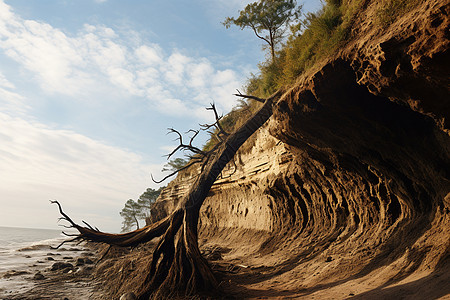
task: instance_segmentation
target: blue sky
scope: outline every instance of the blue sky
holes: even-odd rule
[[[185,131],[213,118],[204,108],[213,100],[221,112],[227,112],[237,103],[232,93],[243,86],[250,73],[257,73],[257,64],[264,60],[265,54],[261,49],[261,42],[249,31],[232,28],[227,30],[221,23],[227,16],[236,16],[250,1],[222,0],[151,0],[116,1],[110,0],[62,0],[58,1],[0,0],[0,226],[57,228],[57,208],[48,204],[50,199],[59,200],[67,212],[78,222],[82,219],[104,230],[118,232],[122,223],[119,213],[127,199],[136,199],[148,187],[158,187],[149,180],[151,172],[157,178],[162,176],[160,171],[166,162],[163,156],[176,146],[172,136],[166,136],[168,126]],[[304,1],[305,10],[318,10],[321,5],[319,0]],[[205,137],[198,140],[200,145],[205,141]]]

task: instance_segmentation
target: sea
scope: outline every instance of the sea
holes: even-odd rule
[[[0,225],[0,299],[6,296],[10,296],[16,293],[22,293],[32,288],[37,281],[32,278],[37,272],[46,268],[50,268],[54,261],[49,260],[49,256],[57,257],[62,254],[50,248],[58,246],[63,241],[68,238],[62,235],[60,230],[41,229],[2,227]],[[61,249],[65,251],[71,249]]]

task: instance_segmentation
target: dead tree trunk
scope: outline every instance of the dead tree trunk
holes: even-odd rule
[[[173,213],[161,221],[131,232],[123,234],[110,234],[101,232],[83,221],[88,227],[81,226],[75,223],[63,212],[59,203],[54,201],[58,206],[63,219],[69,222],[71,226],[80,232],[71,241],[86,240],[120,246],[134,246],[151,240],[156,237],[162,236],[154,251],[152,259],[149,264],[148,273],[145,279],[136,291],[139,299],[147,299],[151,296],[167,296],[175,293],[189,295],[201,292],[216,291],[218,284],[207,262],[201,255],[198,245],[198,234],[197,229],[200,209],[209,192],[211,187],[228,162],[232,159],[239,148],[250,136],[268,120],[272,114],[274,102],[281,96],[281,92],[277,92],[266,100],[251,96],[246,96],[239,93],[237,96],[254,99],[264,103],[260,109],[242,126],[223,140],[208,157],[207,162],[202,168],[203,170]]]

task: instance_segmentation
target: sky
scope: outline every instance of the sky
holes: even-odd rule
[[[10,0],[0,0],[0,226],[58,229],[58,212],[56,206],[50,204],[49,200],[58,200],[67,214],[78,223],[84,220],[104,231],[119,232],[122,220],[119,213],[128,199],[136,199],[148,188],[158,188],[149,177],[162,178],[161,170],[167,161],[164,155],[176,147],[175,136],[167,135],[167,128],[172,127],[182,132],[198,128],[198,124],[213,121],[213,115],[204,109],[212,102],[216,104],[220,113],[228,113],[236,103],[233,93],[244,86],[251,73],[258,73],[257,64],[265,60],[261,42],[249,30],[227,29],[221,24],[227,16],[236,16],[250,1],[226,0],[135,0],[131,1],[109,0]],[[315,11],[321,7],[320,0],[304,0],[304,11]],[[206,141],[207,135],[198,139],[198,147]]]

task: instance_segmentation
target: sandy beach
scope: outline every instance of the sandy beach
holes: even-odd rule
[[[69,246],[56,250],[49,247],[41,245],[24,248],[17,250],[28,261],[26,267],[12,268],[0,274],[1,281],[0,288],[0,298],[5,300],[20,299],[93,299],[94,293],[99,290],[93,280],[92,274],[97,258],[97,248],[91,245],[86,243],[76,246]]]

